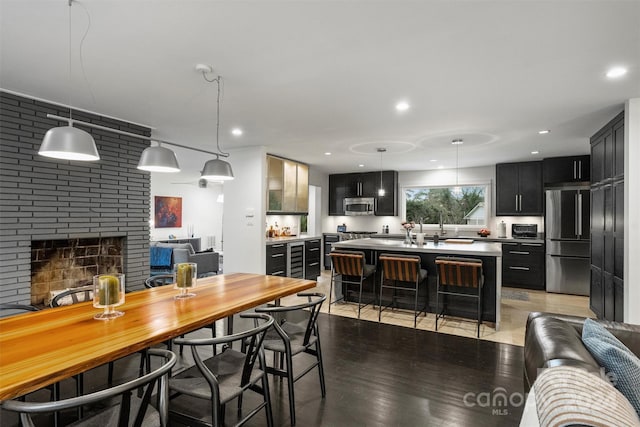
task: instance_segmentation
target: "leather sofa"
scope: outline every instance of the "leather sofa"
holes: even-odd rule
[[[537,377],[539,369],[560,366],[569,366],[580,367],[596,373],[600,371],[600,367],[583,344],[581,339],[583,323],[585,319],[581,317],[561,315],[548,313],[532,312],[528,317],[526,327],[524,353],[524,389],[528,392]],[[640,357],[640,326],[602,320],[597,320],[636,355]]]
[[[163,265],[157,264],[151,256],[151,275],[167,273],[171,272],[174,264],[178,263],[189,262],[196,263],[199,277],[218,273],[219,269],[219,253],[212,251],[205,251],[196,253],[190,243],[173,243],[151,242],[150,247],[168,248],[172,250],[170,261],[165,261],[161,263]]]

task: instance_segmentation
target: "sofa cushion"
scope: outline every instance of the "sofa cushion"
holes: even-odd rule
[[[600,367],[596,361],[582,343],[580,335],[573,326],[552,316],[538,316],[528,318],[525,339],[525,371],[526,387],[534,383],[538,374],[538,370],[543,368],[568,365],[586,369],[593,372],[599,372]]]
[[[640,420],[627,399],[607,381],[596,375],[579,368],[564,366],[555,368],[546,369],[541,372],[533,387],[537,420],[540,426],[567,426],[571,425],[590,426],[640,426]],[[527,425],[537,425],[529,419]]]
[[[621,391],[633,406],[638,415],[640,415],[640,359],[636,356],[620,341],[605,328],[597,322],[587,318],[584,324],[582,333],[582,337],[584,344],[601,366],[604,367],[607,374],[613,374],[612,381],[617,389]]]

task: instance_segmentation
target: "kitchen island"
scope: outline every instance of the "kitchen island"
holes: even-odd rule
[[[435,312],[437,273],[435,262],[436,256],[456,256],[482,259],[485,279],[483,291],[483,321],[494,323],[497,331],[500,323],[500,306],[502,279],[502,248],[500,243],[489,242],[457,243],[442,241],[436,244],[432,240],[422,245],[408,244],[400,240],[391,239],[367,238],[338,242],[333,244],[333,249],[364,251],[368,263],[376,264],[380,253],[399,253],[420,255],[422,267],[428,271],[428,287],[418,295],[423,300],[427,298],[429,312]],[[448,305],[449,311],[453,315],[468,318],[475,319],[476,313],[475,304],[467,301],[458,301],[451,299]],[[370,282],[365,290],[371,293],[379,294],[379,286],[380,272],[377,272],[375,290]],[[407,305],[406,308],[414,308]]]

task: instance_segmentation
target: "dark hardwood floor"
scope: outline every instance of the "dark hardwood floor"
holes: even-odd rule
[[[321,426],[517,426],[523,409],[523,351],[521,347],[335,316],[321,315],[320,322],[327,391],[326,399],[321,398],[318,376],[314,370],[298,381],[295,386],[297,423],[300,427]],[[279,426],[289,425],[288,401],[286,383],[270,378],[275,424]],[[136,372],[139,359],[137,355],[116,363],[117,376],[129,377]],[[98,369],[85,376],[89,388],[94,388],[91,384],[106,380],[106,370]],[[0,418],[0,425],[9,427],[17,424],[16,417],[4,412]],[[236,405],[230,404],[227,408],[226,420],[230,425],[236,417]],[[250,392],[245,395],[244,408],[248,408],[259,399]],[[265,426],[263,411],[246,425]],[[204,405],[194,404],[193,413],[207,412]],[[190,358],[187,351],[179,363],[188,366]],[[202,331],[203,336],[209,336],[209,331]]]

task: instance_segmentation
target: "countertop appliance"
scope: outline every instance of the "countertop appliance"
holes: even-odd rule
[[[545,224],[546,238],[546,291],[551,292],[589,296],[590,290],[590,191],[588,186],[568,186],[560,188],[549,189],[545,190],[546,202]]]
[[[357,216],[374,215],[375,211],[375,199],[372,197],[360,197],[356,198],[344,198],[344,209],[345,215],[350,216]]]
[[[512,238],[518,238],[520,239],[525,238],[529,238],[533,239],[537,238],[538,233],[537,224],[512,224]]]

